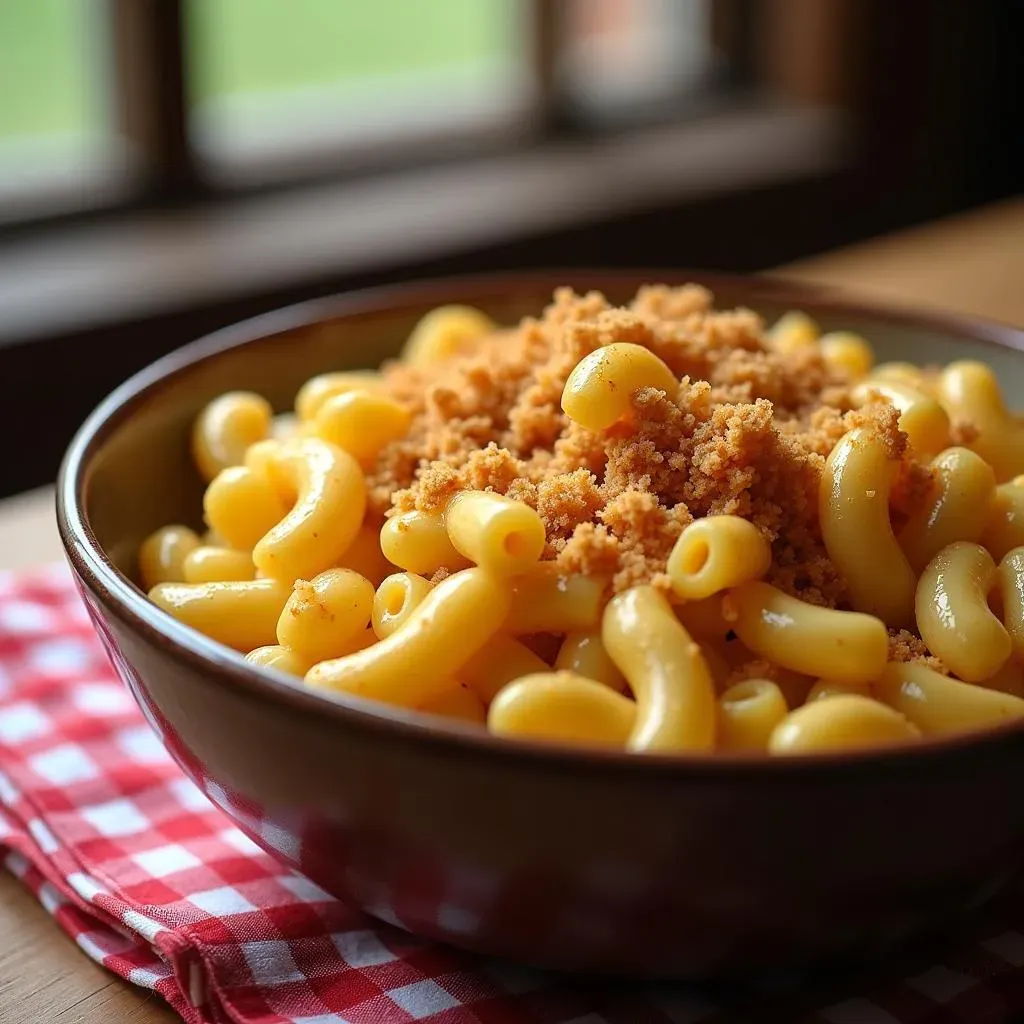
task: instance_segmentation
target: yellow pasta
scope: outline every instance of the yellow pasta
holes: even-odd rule
[[[361,390],[353,390],[327,398],[320,406],[315,419],[315,428],[318,436],[346,451],[361,463],[370,463],[387,444],[402,437],[408,432],[412,417],[408,409],[395,400],[383,395]]]
[[[213,531],[222,538],[227,545],[235,549],[251,551],[264,535],[283,519],[289,508],[267,476],[246,466],[234,466],[221,471],[206,489],[203,502],[205,519]]]
[[[721,515],[696,520],[685,528],[674,546],[667,563],[667,570],[675,595],[689,601],[701,600],[733,586],[763,577],[771,563],[771,549],[764,536],[752,522],[737,516]]]
[[[851,393],[855,401],[862,404],[868,401],[872,393],[876,393],[889,400],[899,412],[899,426],[908,436],[910,443],[921,457],[930,457],[950,445],[950,418],[942,404],[932,396],[903,380],[892,377],[872,377],[856,385]]]
[[[260,667],[272,668],[293,676],[304,677],[315,661],[289,648],[276,644],[271,644],[254,649],[246,655],[246,661]]]
[[[384,579],[377,589],[373,599],[371,621],[374,632],[379,639],[383,639],[396,631],[411,615],[432,589],[430,582],[424,578],[412,573],[396,573]]]
[[[461,666],[457,673],[459,680],[472,688],[486,706],[490,705],[497,693],[510,682],[525,676],[548,672],[550,667],[533,651],[524,644],[505,634],[498,633],[493,636]]]
[[[374,392],[380,391],[382,386],[380,374],[375,371],[365,370],[353,370],[351,371],[326,373],[313,377],[302,386],[296,396],[295,405],[296,413],[300,421],[311,422],[315,419],[322,405],[331,398],[356,390]]]
[[[316,662],[346,654],[352,641],[368,628],[374,599],[374,589],[369,581],[349,569],[331,568],[309,580],[298,579],[294,582],[291,594],[279,618],[276,632],[278,643]]]
[[[453,682],[441,695],[423,703],[415,709],[421,712],[447,718],[479,725],[485,725],[487,718],[487,711],[479,696],[466,685]]]
[[[225,468],[242,464],[245,451],[250,445],[269,436],[271,430],[273,411],[269,403],[259,395],[249,392],[230,392],[215,399],[204,408],[195,422],[192,434],[192,453],[195,464],[203,480],[210,481]]]
[[[823,359],[830,369],[846,373],[853,379],[858,379],[870,373],[874,359],[874,353],[869,343],[861,336],[853,332],[844,331],[826,333],[818,340]]]
[[[481,310],[454,304],[426,313],[408,336],[397,367],[320,373],[298,389],[293,412],[278,413],[257,393],[234,390],[209,402],[192,423],[191,452],[204,486],[205,534],[176,523],[152,532],[138,548],[138,578],[156,606],[259,666],[300,678],[305,686],[383,702],[507,736],[641,753],[791,755],[884,747],[1024,719],[1024,416],[1008,412],[994,371],[970,359],[935,368],[876,359],[867,339],[846,329],[824,333],[805,312],[788,311],[767,332],[750,312],[717,314],[695,290],[667,298],[654,288],[620,311],[560,292],[542,320],[504,331]],[[894,406],[906,445],[878,403]],[[836,442],[835,423],[856,424]],[[688,522],[673,544],[672,522]]]
[[[147,591],[159,583],[185,581],[184,562],[187,556],[200,545],[200,540],[194,531],[184,525],[174,524],[156,530],[145,539],[139,549],[138,559],[141,584]]]
[[[1024,698],[1024,666],[1019,658],[1015,655],[1011,655],[1001,668],[992,676],[976,684],[987,689],[995,690],[1018,697]]]
[[[780,666],[814,677],[828,676],[842,682],[868,681],[877,676],[884,666],[888,656],[888,636],[884,623],[876,617],[867,614],[822,608],[796,599],[763,582],[752,582],[733,589],[725,600],[725,614],[738,636],[749,649]]]
[[[556,670],[567,671],[579,676],[599,682],[619,692],[626,692],[628,686],[624,677],[611,658],[604,646],[599,629],[573,631],[567,634],[559,650],[554,666]]]
[[[994,559],[999,560],[1012,549],[1024,545],[1024,483],[1015,479],[997,487],[989,511],[987,522],[980,538],[980,542],[991,554]]]
[[[610,601],[603,614],[601,634],[606,650],[627,680],[637,702],[636,722],[627,742],[627,749],[634,751],[706,751],[713,748],[715,741],[716,707],[714,684],[707,663],[698,646],[679,622],[665,598],[651,586],[638,586],[619,594]]]
[[[510,581],[512,605],[503,629],[514,635],[521,635],[547,632],[560,633],[593,628],[599,624],[608,581],[598,577],[564,573],[549,563],[539,565],[533,571]]]
[[[723,595],[719,594],[699,601],[688,601],[674,606],[675,613],[686,629],[702,638],[723,640],[732,627],[726,620],[723,613]]]
[[[499,736],[534,739],[576,745],[624,748],[635,727],[637,707],[633,701],[594,681],[566,672],[542,672],[513,681],[498,693],[490,707],[487,720],[490,731]]]
[[[846,433],[828,457],[820,489],[819,514],[822,534],[828,554],[847,581],[852,605],[857,610],[876,616],[892,628],[911,627],[914,620],[915,573],[897,543],[891,526],[888,501],[893,464],[882,440],[866,428],[857,428]],[[827,667],[822,666],[815,674],[825,674]]]
[[[872,687],[878,698],[901,713],[926,736],[940,736],[966,732],[1024,718],[1024,700],[1016,696],[946,677],[920,663],[891,663]]]
[[[898,538],[902,549],[913,569],[919,574],[938,552],[955,541],[977,541],[988,523],[995,494],[995,479],[991,466],[967,448],[955,447],[946,450],[932,461],[931,467],[935,474],[934,488],[926,501],[909,517]]]
[[[283,519],[268,531],[253,548],[253,559],[258,569],[270,576],[281,579],[309,578],[334,565],[355,538],[363,521],[366,505],[366,487],[361,469],[352,456],[322,440],[307,438],[283,444],[276,470],[292,479],[298,496],[295,504]]]
[[[408,338],[402,352],[402,360],[412,366],[425,366],[449,359],[463,351],[473,343],[495,331],[497,326],[490,318],[480,311],[471,307],[459,305],[447,305],[433,310],[422,317]]]
[[[1007,481],[1016,475],[1024,472],[1024,425],[1019,424],[1007,410],[998,381],[993,371],[983,363],[966,360],[952,363],[943,370],[938,379],[938,396],[953,417],[971,424],[978,433],[969,446],[991,465],[999,482]]]
[[[270,430],[270,437],[275,440],[282,441],[290,439],[296,435],[300,427],[299,421],[295,414],[289,413],[282,413],[273,417]]]
[[[920,730],[898,711],[869,698],[852,694],[840,694],[802,706],[791,712],[776,727],[769,740],[768,749],[771,754],[785,756],[822,753],[844,750],[877,748],[912,742],[920,738]]]
[[[1014,652],[1018,655],[1024,655],[1024,547],[1018,547],[1007,553],[1000,562],[998,568],[999,580],[1003,611],[1003,624],[1011,640]]]
[[[451,688],[459,670],[502,625],[511,603],[510,591],[504,582],[477,567],[453,574],[436,586],[400,629],[373,646],[349,656],[322,662],[312,668],[305,678],[308,685],[414,708],[441,696]]]
[[[538,513],[529,506],[492,492],[471,490],[458,493],[448,505],[445,514],[445,525],[453,547],[469,561],[500,575],[522,574],[535,567],[543,551],[545,543],[545,527]]]
[[[182,571],[185,582],[196,583],[251,580],[255,578],[255,567],[249,552],[229,548],[208,546],[195,547],[182,561]]]
[[[255,443],[246,449],[243,465],[265,481],[286,507],[291,507],[297,496],[294,479],[280,468],[285,442],[275,438],[270,438]],[[298,435],[288,443],[299,439]]]
[[[394,573],[398,567],[387,560],[380,547],[380,522],[363,523],[352,542],[338,560],[337,566],[350,569],[365,577],[376,587],[388,576]]]
[[[775,323],[768,333],[768,339],[777,351],[788,354],[801,349],[810,349],[816,344],[820,335],[820,329],[814,320],[805,313],[793,310],[783,314]]]
[[[765,751],[775,727],[787,716],[788,707],[781,691],[773,681],[762,679],[749,679],[732,686],[721,695],[718,704],[718,745],[720,749],[731,751]]]
[[[998,587],[998,575],[992,558],[984,548],[968,542],[956,542],[943,549],[922,572],[917,586],[916,603],[918,629],[929,650],[943,661],[955,675],[968,682],[979,682],[994,675],[1012,652],[1010,636],[988,606],[988,595]]]
[[[674,607],[675,614],[684,627],[697,638],[718,688],[723,690],[735,669],[755,659],[756,655],[739,640],[723,613],[723,595],[719,594],[699,601],[687,602]],[[802,693],[806,688],[799,683],[806,678],[777,668],[775,675],[789,701],[793,684]],[[785,675],[785,685],[779,679]]]
[[[877,364],[871,369],[870,378],[874,380],[899,380],[919,389],[927,392],[924,374],[920,366],[904,361],[890,361],[883,363]]]
[[[773,666],[771,678],[779,688],[783,695],[789,708],[793,708],[806,702],[815,680],[809,675],[776,666]]]
[[[150,590],[148,599],[186,625],[225,645],[244,653],[275,642],[277,620],[291,592],[291,586],[281,581],[264,579],[248,581],[201,583],[162,583]]]
[[[674,401],[679,382],[668,366],[646,347],[628,343],[614,343],[595,350],[581,360],[568,377],[562,396],[562,408],[570,419],[594,433],[607,429],[631,413],[634,394],[640,389],[651,388],[661,390]]]
[[[407,571],[426,576],[433,574],[439,567],[454,571],[467,567],[469,563],[452,545],[442,516],[412,510],[392,517],[385,521],[380,532],[380,546],[385,557],[393,564]]]
[[[830,679],[819,679],[812,686],[806,697],[806,704],[819,700],[840,695],[855,695],[867,697],[872,697],[870,684],[866,682],[841,682]]]
[[[366,649],[375,645],[379,640],[371,626],[358,633],[347,645],[345,649],[342,653],[345,655],[352,654]]]

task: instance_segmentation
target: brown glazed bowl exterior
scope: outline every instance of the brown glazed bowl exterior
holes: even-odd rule
[[[1017,872],[1024,842],[1024,734],[1020,727],[884,753],[770,760],[721,757],[640,757],[494,740],[469,728],[352,699],[307,692],[298,681],[253,667],[152,607],[134,584],[134,551],[145,534],[167,522],[199,523],[202,490],[188,459],[188,426],[203,404],[222,391],[251,388],[287,410],[299,384],[317,371],[375,365],[395,351],[421,313],[444,302],[469,302],[507,323],[540,311],[559,284],[598,289],[623,302],[645,281],[706,283],[721,307],[742,303],[771,317],[789,308],[805,308],[825,326],[864,331],[884,357],[934,361],[974,355],[991,361],[1010,390],[1024,385],[1024,334],[993,324],[884,311],[846,303],[816,289],[757,278],[724,278],[676,272],[589,272],[576,270],[449,280],[326,299],[246,322],[182,349],[130,380],[94,412],[69,448],[59,481],[58,509],[62,538],[84,599],[114,665],[184,772],[252,838],[332,892],[395,924],[460,947],[554,968],[694,978],[872,954],[980,905]]]

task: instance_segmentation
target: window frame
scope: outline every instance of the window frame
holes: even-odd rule
[[[641,118],[613,119],[602,126],[579,114],[559,83],[558,63],[566,43],[566,0],[528,0],[525,61],[533,86],[525,119],[512,125],[453,127],[390,141],[347,148],[341,143],[296,156],[283,152],[257,158],[238,170],[215,166],[205,159],[190,125],[186,28],[187,0],[97,0],[111,52],[108,100],[118,144],[119,180],[71,181],[46,191],[18,193],[17,203],[0,201],[0,240],[58,226],[165,208],[192,207],[259,193],[293,190],[334,181],[355,180],[402,169],[414,161],[419,166],[458,162],[576,138],[617,132],[651,122]],[[726,56],[727,73],[714,82],[714,100],[729,99],[753,86],[750,27],[755,0],[714,0],[711,10],[712,44]],[[659,116],[657,122],[682,120],[706,108],[707,97],[698,97],[697,104]]]

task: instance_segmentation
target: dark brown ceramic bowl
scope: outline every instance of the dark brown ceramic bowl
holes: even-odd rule
[[[204,791],[254,839],[331,891],[388,920],[462,947],[558,968],[695,977],[871,953],[980,904],[1018,871],[1024,840],[1024,730],[1008,727],[980,736],[889,753],[771,761],[580,752],[498,740],[451,724],[360,701],[310,692],[289,678],[255,668],[151,606],[134,584],[134,552],[143,536],[167,521],[199,522],[201,489],[187,457],[189,424],[206,401],[228,389],[253,389],[286,410],[300,382],[323,369],[373,366],[396,349],[420,314],[443,302],[471,302],[505,323],[540,311],[558,284],[600,289],[622,302],[644,281],[685,282],[691,274],[573,271],[436,282],[323,300],[250,321],[188,346],[128,381],[89,418],[70,447],[60,478],[58,508],[62,538],[88,608],[113,662],[171,753]],[[899,314],[837,303],[819,291],[761,279],[697,276],[715,291],[719,306],[743,303],[771,317],[792,306],[806,309],[825,325],[864,331],[884,357],[930,361],[978,355],[993,363],[1010,389],[1024,385],[1024,334],[992,324]]]

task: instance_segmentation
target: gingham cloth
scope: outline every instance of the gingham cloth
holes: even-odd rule
[[[137,986],[158,992],[188,1022],[388,1023],[416,1020],[450,1024],[719,1024],[725,1021],[825,1021],[841,1024],[996,1024],[1024,1009],[1024,894],[1017,890],[1001,898],[967,939],[917,950],[917,961],[889,967],[885,978],[770,979],[742,990],[710,992],[681,987],[570,980],[461,954],[368,918],[282,866],[251,842],[184,777],[160,745],[105,658],[67,571],[62,566],[30,575],[0,575],[0,862],[23,882],[86,955]],[[0,1020],[6,1015],[0,986]]]

